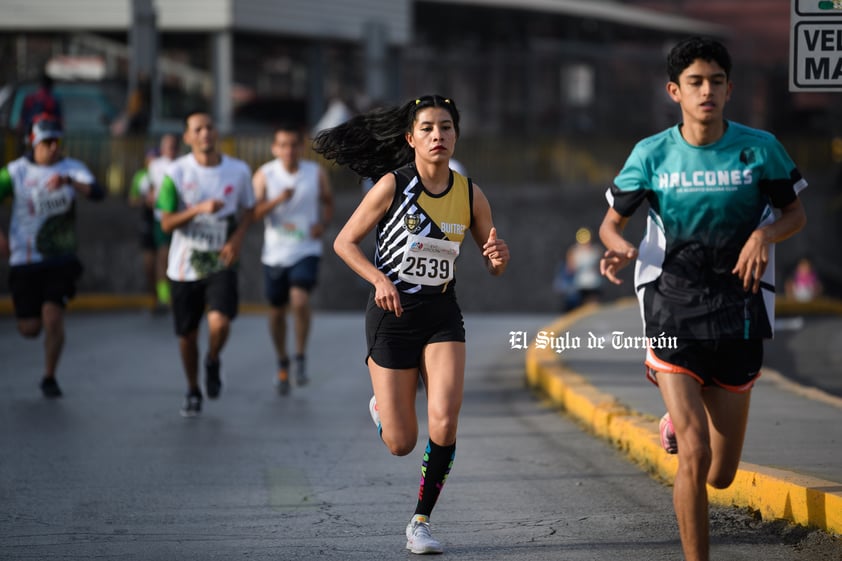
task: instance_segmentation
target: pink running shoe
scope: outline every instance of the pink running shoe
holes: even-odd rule
[[[369,409],[371,417],[375,425],[377,426],[378,432],[382,438],[382,426],[381,422],[378,408],[375,396],[372,396],[369,405]]]
[[[670,454],[677,454],[678,450],[677,440],[672,422],[668,412],[661,419],[659,425],[659,433],[661,446]]]

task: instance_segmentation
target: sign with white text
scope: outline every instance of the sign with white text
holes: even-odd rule
[[[792,0],[790,44],[790,91],[842,92],[842,0]]]

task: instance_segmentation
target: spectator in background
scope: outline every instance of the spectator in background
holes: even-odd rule
[[[576,243],[569,248],[566,255],[566,267],[571,277],[572,286],[575,296],[576,306],[598,301],[602,282],[602,278],[599,267],[602,254],[602,249],[592,243],[592,233],[587,227],[580,227],[576,233]]]
[[[449,164],[450,169],[468,178],[468,173],[466,167],[460,162],[453,158],[451,158]]]
[[[805,257],[800,259],[792,276],[786,283],[786,296],[800,302],[810,302],[822,294],[822,285],[811,261]]]
[[[333,95],[329,102],[326,110],[319,120],[313,127],[310,134],[314,137],[324,130],[336,127],[344,123],[352,117],[354,113],[342,99],[339,95]]]
[[[143,135],[147,132],[151,118],[151,82],[147,75],[141,75],[135,88],[129,93],[124,110],[111,124],[111,132],[114,136],[137,135]]]
[[[27,95],[24,99],[20,122],[19,123],[19,133],[21,138],[25,138],[29,135],[35,116],[49,116],[61,126],[63,123],[63,119],[61,105],[58,100],[53,91],[54,83],[53,79],[45,72],[41,76],[38,89],[34,92]]]

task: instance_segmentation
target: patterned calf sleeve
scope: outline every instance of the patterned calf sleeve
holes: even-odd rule
[[[415,514],[430,515],[435,505],[444,484],[452,467],[455,456],[455,443],[448,446],[439,446],[429,439],[422,462],[419,494]]]

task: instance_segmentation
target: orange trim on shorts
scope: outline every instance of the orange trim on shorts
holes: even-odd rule
[[[646,358],[644,363],[647,367],[646,376],[654,385],[658,386],[657,378],[652,374],[651,370],[667,374],[677,374],[688,375],[697,381],[702,386],[704,383],[703,379],[695,373],[689,369],[672,364],[662,360],[655,356],[650,346],[647,350]]]
[[[713,379],[717,386],[730,392],[735,393],[744,393],[752,389],[757,380],[761,377],[762,371],[758,371],[751,381],[745,384],[738,386],[733,386],[725,384],[714,378]]]
[[[681,374],[690,376],[702,385],[704,384],[703,379],[690,370],[662,360],[655,356],[650,346],[647,350],[647,354],[644,365],[647,366],[646,376],[649,381],[658,386],[657,377],[651,372],[654,371],[669,374]],[[717,378],[712,378],[712,381],[716,386],[733,393],[744,393],[752,389],[754,385],[761,375],[761,371],[758,371],[756,375],[748,383],[738,386],[734,386],[722,383]]]

